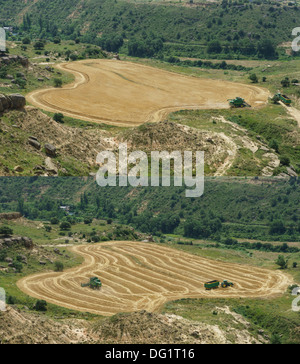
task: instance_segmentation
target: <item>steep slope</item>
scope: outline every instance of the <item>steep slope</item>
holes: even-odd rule
[[[91,323],[81,320],[74,319],[70,320],[54,320],[32,313],[25,313],[13,307],[9,307],[6,312],[0,312],[0,344],[77,344],[82,343],[91,344],[95,343],[102,344],[174,344],[178,343],[201,344],[215,344],[236,343],[245,344],[266,342],[265,338],[253,336],[250,332],[248,323],[240,318],[232,317],[229,326],[225,330],[216,325],[210,325],[199,322],[186,320],[179,316],[148,313],[145,311],[118,315],[106,320],[98,319]]]

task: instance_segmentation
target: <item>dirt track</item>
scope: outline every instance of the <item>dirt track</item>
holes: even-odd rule
[[[85,60],[77,62],[60,64],[58,68],[72,73],[75,77],[75,82],[60,89],[47,89],[34,91],[27,96],[27,100],[35,106],[51,112],[61,112],[68,116],[84,120],[123,126],[133,126],[142,124],[146,122],[155,122],[164,119],[170,112],[183,109],[221,109],[228,108],[228,98],[242,97],[254,107],[260,106],[268,101],[269,92],[265,89],[254,86],[218,80],[211,80],[186,76],[134,63],[111,60]]]
[[[291,278],[279,271],[273,271],[247,266],[210,260],[173,249],[151,244],[136,242],[109,242],[100,244],[75,246],[69,249],[85,257],[84,263],[80,266],[61,273],[50,272],[36,274],[22,279],[16,284],[23,292],[38,299],[43,299],[50,303],[76,310],[110,316],[119,312],[131,312],[140,310],[155,311],[168,301],[183,298],[220,297],[229,298],[248,297],[268,297],[283,293],[292,282]],[[227,279],[235,283],[235,287],[210,291],[204,290],[204,282],[214,279],[222,280]],[[91,276],[99,276],[104,285],[100,291],[80,287],[82,283],[88,281]]]

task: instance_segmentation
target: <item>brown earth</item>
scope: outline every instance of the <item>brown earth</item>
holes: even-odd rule
[[[210,260],[169,248],[153,244],[136,242],[109,242],[100,244],[75,246],[71,247],[71,251],[79,254],[85,258],[84,263],[80,266],[61,273],[50,272],[37,274],[21,279],[17,284],[22,291],[29,295],[66,308],[108,316],[121,312],[133,312],[141,310],[155,311],[168,301],[185,298],[217,298],[271,297],[282,294],[293,281],[289,276],[279,271],[271,271],[261,268]],[[228,279],[236,284],[233,288],[208,291],[204,290],[204,283],[215,279],[221,280]],[[87,282],[92,275],[100,277],[104,285],[100,291],[81,287],[81,283]]]
[[[194,152],[200,150],[205,152],[205,160],[210,169],[212,174],[220,175],[224,174],[234,160],[237,152],[237,147],[233,138],[227,136],[223,133],[218,133],[207,131],[203,131],[176,123],[163,121],[156,123],[146,123],[137,128],[133,128],[123,131],[112,132],[96,127],[88,126],[81,129],[58,123],[34,107],[28,105],[23,112],[16,111],[6,114],[13,120],[14,126],[0,121],[0,128],[5,131],[5,135],[14,134],[14,140],[18,140],[18,146],[22,145],[22,150],[45,159],[44,145],[47,143],[55,146],[62,161],[77,160],[89,168],[91,172],[96,170],[96,157],[102,150],[110,150],[118,154],[119,142],[128,142],[128,152],[139,150],[149,152],[153,150],[158,151],[181,151],[190,150]],[[28,139],[19,136],[19,131],[34,136],[42,147],[38,149],[29,143]],[[62,171],[62,167],[57,160],[53,159],[54,164],[58,171]],[[3,169],[0,162],[0,175],[11,175]],[[40,173],[39,170],[30,174]],[[10,138],[6,143],[11,143]],[[6,140],[2,140],[3,146]]]
[[[27,100],[32,104],[47,111],[64,113],[65,115],[85,120],[123,126],[134,126],[149,122],[154,122],[162,120],[171,112],[183,109],[221,109],[228,108],[228,99],[239,96],[244,98],[252,107],[258,107],[267,102],[270,93],[265,89],[251,85],[247,85],[219,80],[212,80],[190,77],[138,64],[113,60],[86,60],[77,62],[61,64],[57,67],[62,70],[71,72],[75,77],[75,82],[60,89],[47,89],[34,91],[27,96]]]
[[[92,344],[181,344],[217,344],[234,343],[238,344],[265,343],[266,339],[260,336],[254,337],[250,332],[250,324],[236,314],[232,313],[226,308],[216,308],[217,314],[228,322],[225,330],[216,325],[211,325],[195,321],[191,321],[175,315],[150,313],[145,311],[118,315],[111,318],[88,321],[76,319],[51,319],[29,311],[23,312],[9,305],[6,312],[0,312],[0,344],[77,344],[81,343]]]

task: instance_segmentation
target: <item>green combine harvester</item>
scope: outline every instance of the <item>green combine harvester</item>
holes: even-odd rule
[[[229,99],[229,104],[231,108],[238,108],[251,107],[244,99],[240,97],[236,97],[235,99]]]
[[[81,287],[89,287],[95,290],[96,289],[100,289],[102,287],[102,283],[99,278],[95,277],[92,277],[88,283],[83,283],[82,282]]]
[[[219,288],[220,284],[221,283],[217,280],[213,280],[215,281],[211,281],[204,284],[205,289],[208,290],[215,289]],[[224,280],[221,284],[222,289],[223,288],[232,287],[235,285],[231,282],[226,281],[228,280]]]
[[[292,102],[292,100],[288,97],[287,96],[280,93],[278,93],[274,95],[273,100],[278,101],[276,100],[283,102],[285,105],[290,106]]]

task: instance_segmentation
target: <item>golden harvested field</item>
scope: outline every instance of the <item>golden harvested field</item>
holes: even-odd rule
[[[17,284],[22,291],[31,296],[66,308],[108,316],[121,312],[132,312],[142,310],[155,311],[168,301],[184,298],[206,298],[269,297],[283,293],[293,281],[289,276],[279,271],[271,271],[255,267],[210,260],[174,249],[154,244],[135,242],[109,242],[105,243],[84,245],[69,247],[72,251],[84,257],[84,263],[80,266],[61,273],[50,272],[37,274],[23,278]],[[231,288],[208,291],[204,290],[204,283],[216,279],[222,281],[227,278],[236,285]],[[93,290],[88,287],[81,287],[81,283],[87,283],[92,276],[97,276],[102,280],[103,286],[100,290]]]
[[[228,98],[242,97],[253,107],[261,106],[267,102],[269,95],[268,90],[252,85],[247,85],[219,80],[212,80],[186,76],[135,63],[112,60],[85,60],[76,62],[60,64],[58,68],[72,73],[75,77],[75,82],[60,89],[47,89],[34,91],[27,96],[27,100],[35,106],[51,112],[60,112],[68,116],[83,120],[122,126],[134,126],[149,122],[155,122],[164,119],[169,112],[185,109],[221,109],[228,108]]]

